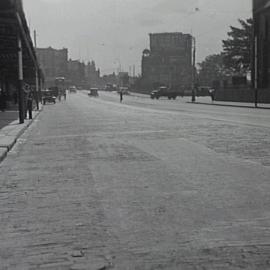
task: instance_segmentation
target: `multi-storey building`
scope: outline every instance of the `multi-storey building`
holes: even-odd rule
[[[53,86],[55,83],[55,78],[60,77],[67,77],[68,73],[68,49],[64,48],[59,50],[58,50],[51,47],[47,48],[37,48],[36,50],[38,59],[45,76],[45,83],[46,87]]]
[[[148,91],[158,86],[163,85],[177,89],[181,89],[186,88],[190,89],[192,81],[192,36],[189,34],[185,34],[176,32],[174,33],[160,33],[150,34],[150,50],[147,49],[143,51],[142,64],[142,81],[143,87],[148,89]]]
[[[254,85],[260,88],[266,88],[270,87],[270,0],[253,0],[253,6],[254,28],[254,48],[253,75]]]
[[[86,66],[85,64],[85,79],[87,84],[91,87],[95,87],[99,86],[100,82],[100,70],[96,68],[96,66],[95,61],[90,61],[92,62],[88,62]]]
[[[70,84],[78,86],[85,85],[85,64],[79,61],[80,60],[75,60],[69,59],[68,64],[68,76],[69,82]]]

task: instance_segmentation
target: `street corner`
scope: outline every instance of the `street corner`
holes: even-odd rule
[[[19,120],[16,120],[7,125],[0,130],[0,162],[4,160],[7,155],[7,154],[13,147],[16,143],[18,138],[25,132],[27,128],[29,128],[32,123],[33,123],[40,113],[42,111],[43,107],[41,106],[39,110],[33,112],[33,117],[32,119],[24,120],[26,121],[22,124],[19,123]]]
[[[8,148],[6,149],[10,150],[16,142],[16,139],[18,139],[14,136],[1,136],[0,134],[0,148]]]
[[[0,162],[4,160],[7,155],[8,151],[8,149],[4,147],[0,147]]]

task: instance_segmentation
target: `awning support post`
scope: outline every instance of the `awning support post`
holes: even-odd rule
[[[19,121],[21,125],[22,123],[23,125],[25,116],[24,109],[25,111],[24,104],[24,99],[23,80],[23,59],[22,42],[21,37],[19,33],[17,34],[18,50],[18,96],[19,114]]]

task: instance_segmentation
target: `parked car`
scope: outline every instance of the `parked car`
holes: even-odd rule
[[[90,90],[88,94],[88,96],[94,97],[98,97],[99,96],[98,92],[98,88],[90,88]]]
[[[197,96],[208,96],[210,95],[211,97],[211,93],[215,90],[211,87],[207,86],[201,86],[197,88],[196,93]]]
[[[163,96],[166,97],[168,97],[168,99],[176,99],[176,97],[182,95],[182,91],[181,93],[177,91],[172,90],[165,86],[161,86],[157,89],[152,91],[150,95],[150,98],[153,99],[155,98],[158,99]]]
[[[77,88],[75,86],[71,86],[70,88],[69,86],[69,92],[72,93],[76,93],[77,92]]]
[[[54,103],[55,105],[56,101],[56,97],[53,90],[52,90],[46,89],[48,90],[42,91],[42,102],[45,106],[46,103]]]

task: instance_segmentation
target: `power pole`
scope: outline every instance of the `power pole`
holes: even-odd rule
[[[195,37],[192,37],[193,49],[193,55],[192,59],[193,57],[192,64],[192,81],[191,85],[192,89],[192,102],[194,103],[196,100],[195,85],[195,81],[196,75],[195,77],[196,65],[196,41]]]
[[[35,78],[36,76],[36,81],[35,94],[35,98],[36,102],[37,110],[39,110],[39,93],[40,95],[39,90],[39,71],[37,67],[36,66]],[[37,52],[37,37],[36,30],[34,30],[34,43],[35,49]]]
[[[259,107],[258,106],[258,38],[259,37],[255,36],[254,43],[255,43],[254,46],[254,80],[255,96],[255,108]]]

